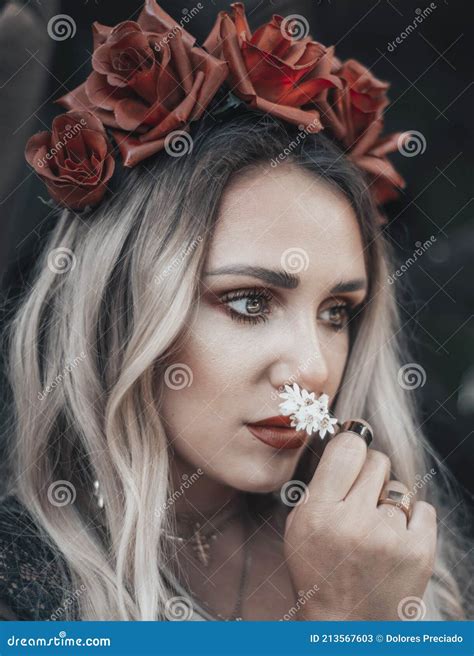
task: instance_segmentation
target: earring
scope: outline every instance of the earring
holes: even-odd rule
[[[97,505],[101,510],[104,506],[104,499],[102,495],[99,491],[100,487],[100,484],[98,480],[95,480],[93,484],[94,488],[93,496],[97,497]]]
[[[316,399],[315,393],[299,387],[296,382],[292,386],[284,385],[285,392],[279,393],[279,396],[285,400],[279,404],[281,414],[288,416],[292,419],[291,425],[297,428],[295,430],[306,430],[308,435],[318,431],[322,440],[327,433],[335,434],[334,425],[339,423],[337,419],[331,417],[328,406],[329,396],[323,393]]]

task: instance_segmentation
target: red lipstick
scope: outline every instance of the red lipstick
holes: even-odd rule
[[[249,431],[258,439],[264,443],[277,449],[295,449],[300,447],[306,442],[307,436],[306,431],[296,431],[294,427],[291,427],[291,418],[287,416],[283,416],[279,415],[255,422],[246,424]]]

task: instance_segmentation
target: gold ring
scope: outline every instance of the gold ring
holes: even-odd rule
[[[350,432],[354,433],[363,438],[368,448],[373,440],[373,432],[372,428],[368,422],[363,419],[353,419],[345,421],[342,425],[341,431]]]
[[[389,487],[390,483],[387,483],[382,492],[379,498],[378,505],[387,504],[400,508],[405,514],[408,522],[411,518],[412,512],[412,505],[410,496],[407,492],[403,492],[397,489],[391,488]],[[401,486],[403,484],[396,482]]]

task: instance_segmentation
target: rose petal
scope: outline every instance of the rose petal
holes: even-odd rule
[[[112,31],[113,28],[103,25],[96,21],[92,24],[93,40],[93,49],[95,50],[106,41],[107,38]]]
[[[181,37],[189,48],[195,44],[196,39],[184,29],[168,14],[157,4],[155,0],[145,0],[145,4],[140,14],[137,22],[143,30],[156,33],[168,33],[170,37],[170,43],[175,36],[177,32],[181,32]]]
[[[231,3],[232,15],[236,28],[238,34],[240,38],[244,37],[246,40],[250,40],[252,38],[252,34],[246,16],[244,4],[240,2],[235,2]]]
[[[113,131],[113,135],[116,141],[123,160],[123,165],[126,167],[133,167],[143,160],[155,154],[164,148],[165,140],[166,137],[145,143],[131,136],[118,131]]]
[[[200,71],[196,74],[196,78],[192,89],[189,95],[183,99],[182,103],[171,112],[168,115],[160,124],[153,128],[148,132],[139,137],[139,142],[149,142],[161,137],[176,129],[183,129],[183,127],[189,120],[194,107],[201,87],[204,79],[204,73]]]
[[[229,77],[235,93],[247,99],[254,95],[255,91],[248,75],[247,71],[238,42],[235,26],[228,15],[224,15],[222,21],[222,27],[221,27],[223,43],[223,54],[228,63],[229,69]]]
[[[85,91],[90,105],[98,107],[105,110],[113,111],[118,101],[128,96],[126,89],[114,87],[109,84],[106,76],[93,71],[86,80],[85,85]]]
[[[323,127],[320,120],[320,116],[318,110],[303,110],[293,107],[272,103],[260,97],[255,97],[255,99],[251,104],[262,111],[297,125],[301,126],[309,132],[314,133],[319,132]]]
[[[228,75],[227,63],[210,55],[200,48],[193,48],[190,53],[193,69],[202,71],[204,75],[203,83],[199,90],[198,96],[191,117],[191,121],[200,118],[211,100]]]

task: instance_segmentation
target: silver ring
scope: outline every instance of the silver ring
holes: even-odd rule
[[[368,422],[362,419],[353,419],[345,421],[342,426],[340,431],[351,432],[363,438],[366,444],[368,448],[373,440],[373,432],[372,428]]]

